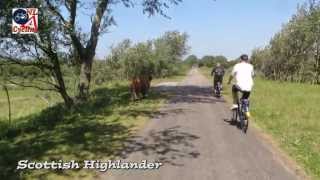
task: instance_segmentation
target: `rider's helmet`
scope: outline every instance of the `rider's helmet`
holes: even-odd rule
[[[219,67],[222,65],[219,63],[217,63],[216,66]]]
[[[240,60],[243,61],[249,61],[249,58],[247,54],[244,54],[240,56]]]

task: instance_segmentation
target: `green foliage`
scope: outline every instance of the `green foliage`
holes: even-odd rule
[[[254,50],[251,57],[252,61],[256,68],[262,72],[264,76],[270,79],[277,80],[297,82],[307,82],[320,84],[320,2],[314,1],[310,1],[310,2],[298,8],[297,14],[292,17],[289,23],[284,25],[283,29],[272,38],[269,45],[264,48]]]
[[[145,43],[139,43],[129,49],[125,55],[123,64],[127,78],[137,77],[142,76],[152,75],[154,64],[153,59],[152,48],[152,44],[149,42]]]
[[[219,63],[224,67],[228,67],[229,65],[228,66],[228,61],[226,57],[222,56],[214,56],[209,55],[202,57],[199,62],[199,65],[200,67],[205,66],[210,68],[214,67],[217,63]]]
[[[184,63],[191,65],[199,64],[198,63],[198,59],[196,55],[189,55],[184,61]]]
[[[165,77],[179,74],[180,69],[182,64],[182,56],[185,55],[188,49],[187,44],[187,38],[188,36],[184,33],[180,33],[176,31],[172,31],[164,33],[164,35],[158,38],[144,42],[139,43],[132,45],[131,41],[127,39],[121,42],[116,46],[111,48],[111,52],[106,61],[106,65],[105,69],[111,70],[108,74],[113,74],[113,77],[109,76],[105,73],[110,79],[129,79],[134,77],[141,76],[150,75],[156,77]]]
[[[41,78],[45,77],[45,75],[41,69],[33,66],[25,66],[25,67],[15,64],[11,64],[9,65],[5,65],[6,67],[6,76],[11,77],[20,77],[25,79],[32,80],[37,78]],[[0,76],[4,76],[5,75],[4,72],[0,71]]]
[[[189,48],[187,45],[188,34],[184,33],[180,33],[176,31],[170,31],[172,32],[167,32],[162,36],[161,37],[154,40],[154,47],[156,63],[155,66],[155,70],[154,74],[158,77],[164,77],[172,75],[177,74],[179,70],[178,65],[182,60],[181,58],[186,54]]]

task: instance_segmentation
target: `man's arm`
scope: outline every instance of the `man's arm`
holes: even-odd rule
[[[211,75],[212,76],[213,76],[215,72],[215,68],[212,68]]]
[[[232,70],[231,74],[228,81],[228,85],[229,83],[230,85],[233,78],[233,76],[235,76],[236,72],[235,68],[236,70],[235,65]]]

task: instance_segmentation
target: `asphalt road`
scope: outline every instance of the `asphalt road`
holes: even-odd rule
[[[213,97],[211,91],[211,82],[207,79],[196,69],[192,69],[183,82],[176,86],[172,85],[164,85],[156,87],[156,89],[174,94],[169,104],[161,110],[153,120],[135,137],[126,143],[127,147],[122,154],[122,161],[136,161],[147,160],[151,162],[157,161],[163,164],[158,170],[112,170],[102,173],[100,178],[110,180],[223,180],[290,180],[299,179],[294,170],[289,166],[272,150],[272,146],[260,138],[251,126],[246,135],[228,122],[231,115],[228,104],[221,99],[217,99]]]

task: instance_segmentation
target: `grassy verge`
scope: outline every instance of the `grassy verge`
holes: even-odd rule
[[[320,115],[319,105],[320,99],[320,86],[315,86],[306,84],[284,83],[265,80],[258,77],[255,81],[255,86],[251,98],[251,110],[255,124],[257,125],[273,137],[284,150],[304,168],[309,175],[315,179],[320,179],[320,123],[319,119]],[[208,77],[208,69],[202,68],[202,72]],[[227,99],[231,99],[229,91],[225,91]],[[230,89],[230,87],[225,88]]]
[[[94,91],[91,101],[72,111],[65,111],[61,105],[57,105],[15,120],[14,126],[9,129],[2,125],[2,132],[7,131],[2,137],[0,143],[0,166],[2,179],[16,179],[20,178],[35,179],[43,178],[48,179],[86,178],[92,179],[95,174],[94,172],[82,170],[78,171],[48,171],[44,170],[36,171],[16,171],[15,168],[19,160],[26,159],[34,161],[71,160],[81,161],[87,159],[97,159],[114,158],[121,149],[122,143],[138,129],[142,127],[148,119],[159,107],[164,101],[164,97],[154,93],[150,93],[150,98],[137,102],[130,101],[127,84],[123,83],[109,84]]]
[[[10,93],[12,99],[13,119],[13,123],[9,128],[6,120],[7,108],[4,94],[1,91],[0,98],[0,164],[0,179],[94,179],[96,175],[96,171],[80,170],[57,171],[49,170],[32,170],[16,171],[17,161],[26,159],[39,162],[46,161],[57,161],[61,160],[65,161],[74,160],[79,162],[90,159],[97,160],[116,158],[123,147],[123,143],[145,125],[145,124],[166,100],[166,97],[155,92],[151,92],[148,98],[137,102],[131,102],[128,90],[128,82],[116,82],[103,85],[93,90],[92,97],[89,102],[78,107],[70,111],[65,110],[60,103],[61,99],[57,95],[51,94],[40,94],[41,92],[33,89],[17,90],[11,90]],[[155,80],[155,82],[168,81],[178,81],[182,79],[183,75],[170,78]],[[51,106],[44,100],[40,96],[46,97],[51,100]]]

